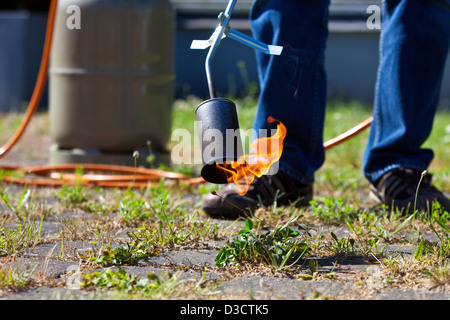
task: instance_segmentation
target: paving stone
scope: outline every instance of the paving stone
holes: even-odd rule
[[[277,278],[250,276],[246,276],[229,281],[219,286],[218,289],[226,294],[241,293],[249,298],[262,299],[274,299],[291,300],[304,299],[316,292],[324,296],[337,296],[345,294],[351,294],[354,290],[354,285],[352,284],[333,281],[316,281],[296,279]]]
[[[182,266],[180,265],[189,266],[215,266],[215,258],[219,252],[218,250],[181,250],[179,251],[175,251],[165,252],[155,257],[150,257],[148,260],[148,264],[156,266]]]
[[[166,268],[147,267],[149,266],[141,267],[140,265],[139,267],[133,266],[126,266],[122,268],[128,273],[134,276],[141,278],[147,278],[148,273],[152,273],[156,275],[162,275],[168,272],[175,274],[183,279],[188,280],[199,281],[203,279],[207,281],[211,280],[215,280],[219,279],[221,275],[220,273],[208,272],[205,273],[200,271],[188,270],[185,271],[181,270],[176,270],[178,269],[173,270]]]
[[[95,299],[95,293],[78,290],[44,286],[42,287],[35,288],[21,292],[15,293],[11,293],[7,295],[0,296],[0,299],[5,300],[90,300]]]
[[[90,249],[94,247],[93,243],[86,241],[58,241],[56,242],[51,242],[38,245],[32,248],[25,249],[24,252],[25,256],[34,257],[62,257],[68,253],[83,252]]]
[[[46,276],[53,276],[58,277],[74,270],[78,267],[77,262],[67,261],[54,260],[38,258],[18,258],[14,263],[14,267],[23,269],[24,270],[28,269],[35,273],[39,272]]]
[[[395,290],[391,290],[377,293],[374,297],[374,299],[381,300],[450,300],[450,292],[441,292],[419,289],[397,289]]]

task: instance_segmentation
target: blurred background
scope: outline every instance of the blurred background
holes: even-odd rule
[[[378,60],[378,52],[379,30],[367,28],[366,22],[370,15],[367,11],[369,5],[381,5],[381,1],[353,0],[332,0],[330,9],[329,38],[326,54],[326,65],[328,77],[328,94],[331,99],[356,100],[370,104],[372,100]],[[45,33],[47,13],[50,0],[14,0],[0,3],[0,110],[21,109],[31,96],[39,66]],[[175,81],[174,93],[176,98],[184,98],[191,94],[205,99],[208,95],[204,64],[207,51],[190,50],[190,42],[195,39],[208,39],[217,24],[217,15],[226,8],[228,0],[171,0],[175,16],[174,55]],[[216,85],[219,93],[238,97],[257,93],[257,75],[253,50],[226,38],[222,43],[215,58],[213,71],[216,75]],[[234,29],[250,35],[248,15],[252,0],[239,0],[234,10],[231,25]],[[450,63],[447,63],[439,108],[450,108]],[[48,89],[41,102],[41,108],[48,108]]]

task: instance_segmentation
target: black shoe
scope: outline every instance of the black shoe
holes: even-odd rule
[[[245,195],[240,195],[237,190],[237,185],[234,183],[230,183],[225,186],[215,194],[209,194],[204,197],[202,203],[202,207],[205,212],[212,217],[219,218],[234,218],[247,215],[262,205],[267,206],[272,205],[276,200],[278,205],[283,206],[293,203],[298,207],[303,206],[307,206],[312,199],[313,195],[313,185],[301,183],[296,181],[280,171],[276,174],[263,176],[259,178],[255,178]]]
[[[421,170],[405,168],[398,168],[384,174],[374,185],[371,185],[371,196],[377,200],[381,204],[386,204],[388,207],[400,210],[410,210],[411,213],[414,209],[414,203],[416,209],[425,212],[431,212],[432,207],[434,202],[439,202],[441,206],[445,211],[450,212],[450,201],[446,198],[444,194],[434,187],[431,182],[431,175],[426,173],[421,180],[422,172]],[[420,186],[416,197],[416,192],[420,180]]]

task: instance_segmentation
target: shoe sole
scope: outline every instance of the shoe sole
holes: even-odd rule
[[[408,200],[398,200],[396,201],[394,200],[390,203],[385,202],[384,200],[380,198],[377,192],[373,190],[372,186],[368,197],[375,201],[377,205],[386,205],[390,210],[394,210],[396,209],[400,211],[405,211],[402,213],[407,214],[410,210],[412,210],[412,206],[414,205],[414,201]]]
[[[204,206],[206,207],[202,207],[203,211],[209,216],[212,218],[223,219],[235,219],[241,217],[245,217],[245,216],[244,212],[236,213],[238,212],[233,212],[229,210],[220,208],[221,207],[212,207]]]
[[[243,211],[237,212],[222,208],[223,207],[204,206],[202,208],[206,214],[213,218],[218,218],[235,219],[241,217],[247,217],[251,215],[256,209],[260,208],[259,206],[251,210],[249,209],[245,210],[250,212],[247,216]],[[309,195],[302,198],[295,203],[296,208],[304,207],[308,206],[313,197]],[[289,206],[294,202],[279,204],[281,206]],[[269,204],[266,208],[270,207]]]

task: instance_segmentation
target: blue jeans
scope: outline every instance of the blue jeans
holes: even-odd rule
[[[383,4],[382,25],[380,41],[380,57],[373,112],[374,119],[372,123],[368,143],[362,161],[364,175],[372,183],[388,171],[398,167],[406,167],[424,170],[428,167],[433,157],[433,150],[420,148],[431,132],[434,116],[436,112],[445,62],[448,53],[450,38],[450,0],[386,0]],[[326,75],[324,65],[324,54],[328,32],[327,28],[329,0],[255,0],[250,17],[254,37],[268,44],[284,46],[281,56],[272,56],[257,52],[256,56],[259,74],[260,94],[258,107],[254,122],[254,129],[273,129],[267,122],[268,115],[286,124],[287,132],[279,168],[292,177],[302,182],[310,183],[314,182],[314,174],[324,162],[323,131],[326,103]]]

